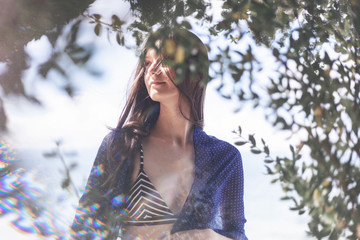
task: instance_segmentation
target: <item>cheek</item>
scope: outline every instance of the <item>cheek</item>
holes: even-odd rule
[[[164,74],[173,81],[175,80],[176,74],[174,70],[173,69],[169,67],[165,67],[164,70]]]
[[[148,73],[147,75],[145,72],[144,76],[143,80],[144,78],[144,83],[146,88],[149,94],[149,86],[150,88],[149,83],[149,78]]]

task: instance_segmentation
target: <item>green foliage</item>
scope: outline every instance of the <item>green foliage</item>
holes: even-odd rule
[[[24,46],[33,39],[39,39],[42,35],[46,35],[53,46],[60,35],[65,25],[69,22],[83,13],[94,0],[84,0],[80,1],[74,0],[50,0],[46,1],[36,0],[2,0],[1,7],[2,12],[0,18],[0,62],[7,63],[7,70],[4,74],[0,74],[0,85],[5,96],[9,94],[14,94],[26,97],[30,101],[38,104],[40,103],[35,96],[29,95],[25,90],[22,80],[22,71],[27,68],[27,56],[24,50]],[[6,116],[6,111],[1,103],[0,106],[0,125],[5,125],[3,115]],[[52,68],[62,70],[52,61],[44,64],[48,69]],[[54,53],[52,60],[54,60],[58,54]],[[6,131],[6,126],[2,126],[1,129]]]
[[[265,144],[263,149],[258,149],[252,135],[248,137],[251,144],[251,152],[258,154],[262,152],[266,154],[265,160],[267,173],[274,176],[273,182],[280,182],[286,195],[282,200],[292,200],[295,206],[290,209],[302,214],[307,213],[311,218],[309,225],[309,232],[318,239],[338,239],[342,237],[348,239],[358,239],[360,235],[360,205],[359,198],[360,192],[359,177],[360,143],[359,139],[360,131],[360,107],[359,45],[358,20],[360,15],[358,2],[332,1],[271,1],[257,2],[250,7],[249,25],[256,40],[271,49],[278,68],[278,78],[271,79],[265,95],[270,99],[263,107],[267,110],[267,119],[280,129],[295,135],[301,133],[307,136],[297,149],[291,146],[291,157],[278,157],[269,159],[269,151]],[[310,152],[310,159],[301,156],[300,151],[304,147]],[[246,95],[246,89],[241,89],[240,94]],[[264,23],[262,19],[267,19],[270,24]],[[262,96],[261,92],[256,92],[256,96]],[[249,100],[258,100],[251,96]]]
[[[2,36],[0,47],[1,60],[11,63],[7,74],[0,82],[4,92],[22,94],[35,101],[35,97],[27,96],[21,81],[21,71],[26,68],[23,46],[32,39],[47,33],[53,44],[60,34],[62,26],[71,19],[81,14],[72,24],[65,51],[53,53],[52,58],[40,68],[40,72],[45,78],[50,69],[56,69],[66,76],[66,71],[59,66],[58,60],[62,54],[68,54],[75,64],[84,65],[91,56],[91,49],[76,44],[77,32],[81,23],[86,21],[94,25],[94,36],[113,32],[117,43],[127,47],[140,46],[148,33],[152,33],[161,27],[172,27],[180,26],[187,29],[197,28],[207,29],[207,43],[211,58],[211,78],[233,78],[232,92],[222,92],[225,88],[229,89],[229,83],[224,81],[217,90],[226,98],[239,99],[239,102],[249,101],[256,107],[265,108],[267,120],[280,130],[288,132],[292,135],[301,134],[305,137],[298,147],[290,147],[290,157],[270,157],[270,149],[263,140],[260,148],[253,134],[234,143],[239,146],[249,143],[251,152],[255,154],[264,153],[267,172],[275,178],[271,181],[280,183],[285,193],[283,200],[291,200],[294,204],[291,210],[310,215],[309,233],[318,239],[360,238],[360,181],[359,177],[360,145],[360,77],[359,40],[360,28],[360,1],[322,0],[307,1],[281,0],[227,0],[222,2],[221,16],[215,18],[212,13],[220,10],[213,6],[211,1],[197,0],[178,1],[154,0],[127,1],[130,6],[132,18],[123,18],[114,14],[108,23],[100,12],[92,15],[83,12],[91,1],[50,1],[40,6],[33,0],[34,4],[26,6],[25,1],[17,1],[5,23],[0,26],[0,32]],[[255,45],[243,40],[246,35],[272,55],[271,63],[278,72],[266,81],[257,78],[257,74],[263,67],[262,57],[254,52]],[[63,89],[71,96],[74,90],[70,81]],[[18,19],[19,25],[13,26],[9,21],[23,12]],[[310,152],[310,156],[301,156],[301,148]],[[218,38],[227,41],[216,46]],[[179,68],[185,62],[178,61]],[[69,5],[76,7],[70,11]],[[33,18],[40,15],[46,18]]]

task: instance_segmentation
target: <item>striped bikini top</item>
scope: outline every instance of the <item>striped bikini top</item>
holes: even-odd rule
[[[151,182],[144,170],[144,164],[143,149],[141,144],[140,153],[140,168],[136,180],[129,193],[126,208],[127,216],[124,221],[124,225],[139,226],[153,225],[166,224],[174,223],[177,218],[172,212],[167,205],[159,193]]]

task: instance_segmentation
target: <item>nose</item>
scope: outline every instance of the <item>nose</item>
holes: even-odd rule
[[[152,62],[148,70],[148,71],[150,74],[151,75],[160,75],[161,73],[161,62],[159,60],[155,60],[157,61]]]

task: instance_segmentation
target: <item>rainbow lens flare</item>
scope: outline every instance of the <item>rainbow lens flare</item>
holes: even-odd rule
[[[61,214],[54,212],[55,210],[47,204],[44,185],[39,183],[36,179],[36,175],[35,173],[16,166],[17,161],[15,152],[2,140],[0,140],[0,216],[10,215],[15,216],[9,224],[20,232],[19,233],[35,234],[44,239],[65,239],[66,234],[69,223],[61,218]]]

